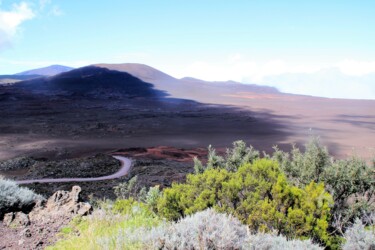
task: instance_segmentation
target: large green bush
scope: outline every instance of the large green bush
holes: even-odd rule
[[[330,245],[330,238],[327,231],[330,214],[330,208],[333,204],[332,198],[324,189],[324,185],[313,182],[302,188],[289,184],[286,177],[279,167],[277,162],[265,159],[257,160],[252,164],[246,164],[238,168],[237,172],[231,172],[221,168],[211,168],[200,174],[188,175],[186,184],[175,184],[170,188],[165,189],[158,205],[158,210],[161,215],[171,220],[176,220],[184,216],[212,207],[221,212],[227,212],[234,215],[249,226],[255,232],[261,231],[266,232],[272,231],[292,237],[311,237]]]

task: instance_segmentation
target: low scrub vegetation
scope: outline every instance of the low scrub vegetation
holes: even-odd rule
[[[70,228],[63,230],[67,233],[61,235],[66,239],[60,241],[54,246],[47,248],[48,249],[88,249],[92,250],[113,249],[142,249],[138,243],[132,241],[132,237],[118,238],[117,237],[120,231],[127,230],[135,230],[139,228],[143,228],[147,229],[159,225],[162,221],[159,217],[148,208],[146,204],[138,202],[131,198],[132,199],[118,200],[113,203],[109,201],[103,202],[100,203],[100,208],[96,209],[91,215],[72,222]],[[130,246],[129,242],[133,242]],[[122,248],[124,245],[127,247]]]
[[[314,244],[309,240],[289,240],[285,237],[272,234],[251,234],[247,226],[242,224],[238,219],[230,215],[219,213],[212,209],[207,209],[181,219],[176,222],[169,222],[161,219],[144,204],[130,199],[125,200],[119,200],[114,204],[107,203],[103,204],[101,209],[95,211],[92,215],[79,221],[72,223],[71,228],[64,228],[64,236],[66,239],[59,242],[54,246],[47,249],[223,249],[255,249],[259,250],[278,249],[284,250],[295,249],[323,249],[318,245]],[[77,237],[77,229],[80,233]]]
[[[344,160],[335,160],[315,137],[306,146],[304,150],[295,147],[289,152],[284,152],[276,147],[273,154],[269,155],[260,152],[241,141],[234,142],[232,148],[228,149],[225,155],[218,155],[213,147],[209,146],[206,164],[194,158],[194,174],[188,175],[185,182],[175,184],[162,190],[157,186],[147,189],[138,185],[136,177],[114,188],[118,198],[114,203],[108,202],[101,203],[98,210],[91,216],[73,224],[71,230],[65,230],[65,238],[52,249],[239,249],[374,249],[374,224],[375,166],[355,157]]]
[[[26,188],[20,187],[14,182],[9,180],[0,179],[0,220],[6,212],[20,211],[27,210],[33,207],[37,200],[41,200],[44,198],[41,196],[36,194],[31,190]]]
[[[360,219],[356,219],[356,220],[353,226],[347,230],[344,236],[345,236],[345,243],[343,246],[343,250],[355,250],[368,249],[370,250],[375,249],[375,216],[372,216],[372,221],[368,227],[366,228],[365,226]]]
[[[37,162],[33,159],[29,157],[19,157],[17,158],[16,158],[4,161],[0,161],[0,170],[5,171],[10,170],[14,170],[26,168],[30,167]]]

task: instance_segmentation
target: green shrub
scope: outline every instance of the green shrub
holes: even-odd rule
[[[138,179],[137,175],[127,182],[122,183],[115,187],[114,186],[115,193],[118,199],[123,200],[129,199],[130,200],[134,200],[145,203],[154,211],[156,211],[157,204],[157,200],[160,198],[161,194],[160,187],[158,186],[153,187],[149,188],[145,187],[140,188],[139,184],[137,183]]]
[[[33,207],[37,200],[41,200],[44,198],[41,196],[36,194],[32,191],[28,189],[23,187],[19,187],[15,182],[8,180],[0,179],[0,219],[7,212],[17,211],[21,211],[30,209]]]
[[[306,185],[312,181],[318,182],[320,181],[325,183],[327,189],[331,194],[334,200],[334,206],[332,210],[332,224],[337,230],[343,234],[346,228],[353,222],[355,218],[361,216],[362,212],[370,213],[375,211],[375,207],[373,203],[373,199],[375,195],[375,187],[374,183],[375,175],[375,166],[367,165],[365,161],[354,156],[348,159],[342,160],[335,160],[329,154],[327,148],[322,146],[318,138],[313,138],[306,144],[304,153],[294,146],[291,153],[284,152],[275,147],[275,151],[272,158],[279,162],[280,166],[291,182],[300,187]]]
[[[134,205],[139,203],[132,198],[128,198],[130,199],[117,199],[113,205],[113,207],[112,209],[114,213],[125,214],[130,214],[132,211]]]
[[[276,162],[266,159],[257,160],[252,164],[246,164],[242,166],[235,172],[230,172],[225,169],[208,169],[203,174],[188,175],[186,184],[173,184],[171,188],[166,188],[158,203],[158,210],[161,215],[171,220],[176,220],[183,216],[212,207],[218,211],[232,214],[248,225],[253,232],[262,231],[266,232],[273,231],[293,237],[311,237],[330,244],[330,238],[327,231],[330,214],[330,208],[333,204],[332,198],[324,189],[324,185],[312,182],[303,188],[290,185]]]
[[[276,147],[274,147],[275,152],[272,157],[273,159],[278,161],[281,168],[292,182],[297,185],[301,186],[306,185],[312,181],[318,182],[323,181],[322,176],[326,168],[330,166],[332,162],[331,157],[328,152],[327,148],[321,145],[319,138],[312,137],[309,141],[305,146],[305,151],[302,153],[300,149],[294,145],[290,153],[286,153],[280,150]]]

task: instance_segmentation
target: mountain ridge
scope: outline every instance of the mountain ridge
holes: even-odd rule
[[[13,74],[17,76],[22,75],[33,75],[50,76],[54,76],[61,73],[67,72],[74,69],[74,68],[62,65],[59,65],[55,64],[57,65],[52,65],[40,68],[33,69]]]

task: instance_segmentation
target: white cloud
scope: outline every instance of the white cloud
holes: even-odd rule
[[[375,61],[361,61],[351,60],[347,59],[338,63],[337,66],[344,74],[354,76],[361,76],[372,73],[375,73]]]
[[[47,5],[51,4],[52,0],[39,0],[39,6],[40,10],[44,10],[46,6],[49,6]]]
[[[226,60],[212,62],[204,61],[197,61],[181,67],[181,66],[172,70],[172,74],[180,77],[189,76],[211,81],[222,81],[229,80],[255,82],[261,82],[265,77],[287,73],[310,73],[315,72],[321,69],[321,65],[313,65],[293,64],[279,59],[275,59],[261,62],[253,60],[247,60],[242,54],[234,54],[229,56]]]
[[[60,16],[64,14],[60,7],[57,5],[50,6],[52,5],[52,0],[45,0],[23,1],[13,4],[10,9],[6,10],[2,8],[2,1],[0,0],[0,50],[6,47],[11,45],[14,38],[20,31],[20,27],[25,21],[30,20],[37,16],[47,15],[52,16]]]
[[[357,99],[375,99],[375,86],[373,83],[375,80],[375,76],[367,78],[361,77],[348,77],[342,74],[339,71],[328,76],[321,72],[310,74],[290,74],[283,76],[276,76],[271,79],[268,79],[266,84],[277,88],[283,92],[297,94],[318,96],[323,97]]]
[[[0,48],[9,44],[19,30],[19,27],[22,23],[35,17],[35,13],[31,8],[26,2],[21,2],[17,4],[13,4],[11,10],[4,10],[0,9]]]
[[[178,77],[188,76],[204,80],[213,81],[220,81],[233,80],[246,83],[253,83],[267,85],[276,87],[284,92],[309,95],[337,98],[375,99],[375,61],[365,61],[347,60],[327,63],[325,62],[291,62],[279,59],[264,61],[249,60],[244,56],[240,54],[232,54],[222,60],[210,61],[198,61],[185,65],[172,65],[166,68],[166,72]]]

